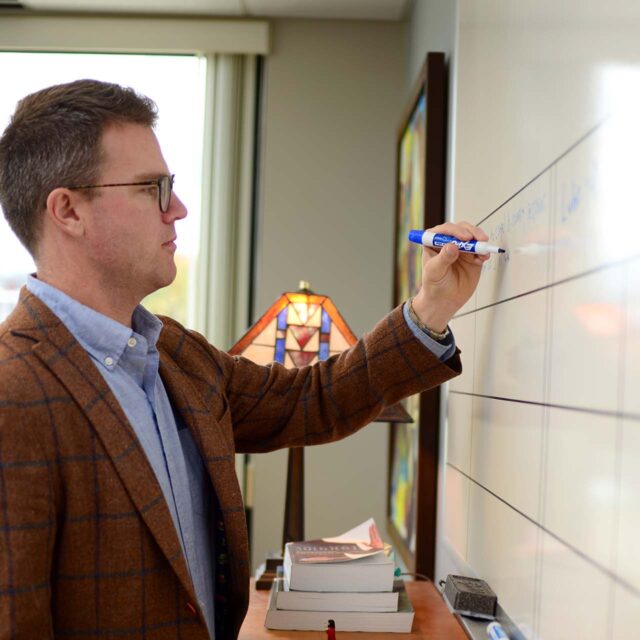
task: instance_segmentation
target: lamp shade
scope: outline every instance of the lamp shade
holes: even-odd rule
[[[324,360],[349,348],[356,343],[357,339],[329,296],[316,294],[311,291],[307,282],[301,281],[299,291],[283,293],[267,310],[261,317],[229,350],[230,355],[241,355],[259,364],[278,362],[288,368],[301,367]],[[385,408],[375,420],[381,422],[413,422],[412,418],[399,403]]]

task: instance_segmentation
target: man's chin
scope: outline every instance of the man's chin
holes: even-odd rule
[[[165,288],[169,286],[175,281],[176,277],[176,273],[175,273],[170,277],[168,277],[158,281],[158,283],[155,289],[153,290],[156,291]]]
[[[151,282],[145,297],[154,293],[171,285],[175,281],[177,273],[177,269],[173,269],[173,270],[165,274],[155,273],[156,277],[153,282]]]

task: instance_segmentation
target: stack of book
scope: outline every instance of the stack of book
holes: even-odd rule
[[[398,632],[407,633],[411,631],[414,612],[401,580],[394,580],[395,565],[390,545],[382,544],[374,521],[370,519],[352,530],[334,538],[288,543],[285,548],[284,565],[273,583],[265,623],[268,629],[303,630],[325,630],[329,619],[335,620],[336,631]]]

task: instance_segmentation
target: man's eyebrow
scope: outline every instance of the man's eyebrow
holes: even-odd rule
[[[136,174],[133,180],[142,182],[143,181],[150,181],[157,180],[164,176],[170,175],[169,173],[161,172],[146,172],[148,173]]]

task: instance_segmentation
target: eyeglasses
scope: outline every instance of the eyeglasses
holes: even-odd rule
[[[108,187],[131,186],[156,186],[158,190],[158,203],[161,213],[167,212],[170,205],[172,190],[174,182],[175,174],[170,175],[164,175],[156,179],[138,182],[122,183],[99,184],[95,185],[66,186],[70,190],[76,190]]]

